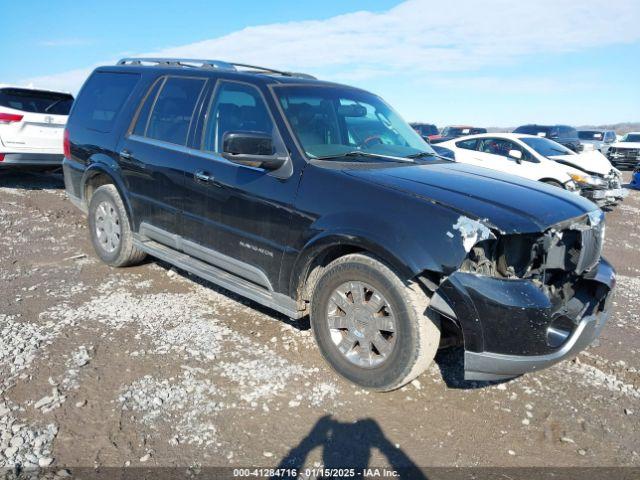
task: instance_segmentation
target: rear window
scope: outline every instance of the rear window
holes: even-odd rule
[[[603,140],[604,135],[603,132],[599,131],[579,131],[578,134],[579,139],[584,140]]]
[[[11,108],[25,112],[60,115],[68,115],[74,99],[70,94],[15,88],[5,88],[0,90],[0,106]]]
[[[518,133],[534,135],[545,137],[550,136],[552,128],[547,126],[531,125],[526,125],[518,127],[514,131],[514,133]]]
[[[561,126],[558,128],[559,134],[559,136],[563,138],[578,138],[578,134],[576,129],[572,127],[568,126]]]
[[[73,116],[73,121],[89,129],[101,132],[110,132],[120,111],[141,76],[136,73],[122,73],[96,72],[87,81],[81,91]]]

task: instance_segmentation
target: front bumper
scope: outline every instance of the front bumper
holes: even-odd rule
[[[607,152],[607,156],[612,165],[618,168],[633,168],[640,163],[640,155],[636,155],[628,153],[622,152],[614,152],[616,153]]]
[[[629,193],[628,189],[622,188],[610,188],[612,189],[592,190],[586,190],[582,192],[584,196],[600,206],[615,203],[627,197]]]
[[[60,167],[64,158],[63,154],[43,153],[28,153],[5,153],[4,158],[0,163],[0,169],[5,168],[18,168],[23,167],[27,168],[36,167]]]
[[[609,315],[615,283],[615,272],[609,263],[602,258],[599,265],[591,272],[575,279],[571,286],[576,292],[574,298],[581,300],[583,307],[577,315],[569,314],[562,306],[554,305],[549,297],[530,280],[508,280],[461,272],[454,273],[442,283],[432,299],[431,308],[444,315],[454,319],[462,328],[465,350],[465,380],[494,380],[511,378],[527,372],[548,367],[564,359],[574,356],[589,345],[599,334]],[[572,322],[572,329],[561,344],[550,346],[549,335],[560,316]]]

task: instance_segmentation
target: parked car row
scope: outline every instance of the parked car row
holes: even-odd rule
[[[598,151],[607,157],[615,167],[632,168],[640,163],[640,132],[630,132],[618,140],[615,131],[603,129],[577,130],[573,127],[566,125],[548,125],[528,124],[515,128],[512,133],[526,134],[550,139],[577,153],[584,151]],[[424,139],[432,144],[442,143],[464,136],[473,135],[488,132],[485,128],[458,125],[445,127],[440,133],[435,124],[419,123],[410,124]]]
[[[621,172],[612,166],[605,156],[596,151],[576,153],[549,138],[534,135],[514,133],[493,133],[461,137],[438,145],[453,151],[455,161],[476,165],[538,181],[573,192],[581,194],[601,206],[617,203],[629,194],[622,186]]]

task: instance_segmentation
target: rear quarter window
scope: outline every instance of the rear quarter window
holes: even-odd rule
[[[88,129],[106,133],[111,131],[119,113],[140,78],[140,74],[131,73],[96,72],[86,82],[76,102],[76,106],[73,112],[72,121]]]
[[[458,142],[455,145],[459,148],[470,150],[475,150],[477,145],[477,139],[469,139],[471,140],[466,140]]]

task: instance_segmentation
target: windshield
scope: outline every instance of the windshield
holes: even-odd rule
[[[550,156],[567,155],[575,154],[572,151],[560,144],[545,138],[540,137],[536,138],[521,138],[519,139],[539,154],[546,157]]]
[[[597,131],[579,131],[578,134],[579,139],[584,140],[602,140],[603,138],[603,132]]]
[[[640,142],[640,133],[630,133],[626,134],[622,137],[621,142]]]
[[[377,96],[356,89],[321,86],[279,86],[274,89],[281,106],[293,131],[306,154],[311,158],[336,157],[353,152],[400,157],[406,157],[424,152],[434,153],[430,146],[402,118]]]

